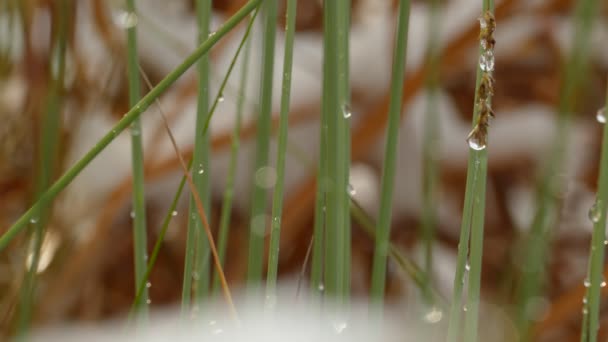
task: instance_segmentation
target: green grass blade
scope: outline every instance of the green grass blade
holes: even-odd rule
[[[57,31],[50,61],[50,67],[51,71],[49,89],[46,101],[46,113],[43,117],[39,154],[39,170],[36,181],[36,196],[39,197],[50,185],[58,164],[58,154],[60,146],[61,124],[61,95],[63,90],[65,71],[65,58],[67,46],[68,28],[67,14],[69,9],[67,0],[63,0],[57,3],[56,11],[57,19]],[[18,313],[17,334],[21,335],[26,333],[29,327],[34,303],[37,273],[40,257],[40,253],[51,203],[49,201],[42,204],[40,209],[31,220],[31,234],[28,259],[31,254],[31,260],[22,285]]]
[[[263,0],[250,0],[218,29],[215,34],[211,36],[202,44],[187,58],[171,72],[132,108],[123,117],[110,131],[100,139],[94,147],[90,150],[78,161],[46,191],[42,194],[36,203],[31,207],[10,227],[6,231],[0,238],[0,252],[4,250],[9,243],[13,240],[15,236],[21,232],[40,209],[49,201],[53,199],[102,151],[143,112],[168,88],[196,62],[201,56],[205,54],[225,35],[231,30],[257,6]]]
[[[137,286],[144,278],[147,261],[147,239],[145,198],[144,185],[145,187],[144,170],[144,156],[140,118],[138,117],[133,120],[130,129],[131,136],[133,187],[133,212],[134,265],[135,273],[135,291],[137,291]],[[141,95],[136,33],[136,24],[129,24],[127,27],[127,66],[129,93],[129,105],[132,107],[136,105],[140,99]],[[126,0],[126,16],[132,18],[136,18],[136,10],[134,0]],[[148,310],[147,307],[148,297],[147,290],[144,290],[143,296],[144,302],[137,309],[139,313],[145,316]]]
[[[248,72],[250,63],[249,58],[251,47],[251,40],[247,39],[244,54],[242,60],[240,85],[238,93],[236,118],[232,136],[231,153],[229,169],[223,199],[222,207],[220,217],[220,223],[218,235],[218,252],[222,265],[224,265],[227,245],[229,233],[229,229],[232,212],[232,206],[234,194],[234,183],[238,161],[238,156],[240,145],[240,138],[242,122],[242,116],[244,108]],[[212,286],[212,293],[219,291],[220,280],[217,272],[215,271]]]
[[[182,310],[187,310],[191,303],[191,291],[193,292],[195,301],[199,301],[207,295],[209,284],[209,244],[205,234],[201,234],[203,226],[201,217],[197,214],[194,199],[191,197],[188,215],[188,225],[184,269],[184,273],[182,293]],[[209,114],[209,56],[204,56],[197,62],[198,76],[198,90],[197,113],[195,128],[195,137],[193,157],[193,166],[192,177],[197,190],[205,206],[206,215],[210,218],[210,165],[209,161],[210,147],[209,134],[201,134]],[[196,7],[197,20],[199,28],[198,39],[201,44],[209,35],[211,8],[211,0],[196,0]]]
[[[272,93],[277,17],[277,0],[264,0],[262,10],[264,17],[263,58],[261,71],[260,96],[260,107],[258,116],[255,164],[255,172],[268,166],[271,126],[272,104]],[[259,286],[263,271],[264,245],[266,226],[265,214],[267,203],[267,188],[256,182],[254,176],[253,189],[251,200],[251,217],[247,281],[252,290]]]
[[[287,6],[286,17],[285,46],[280,114],[276,168],[277,179],[274,190],[272,206],[270,240],[268,266],[266,289],[266,298],[273,300],[276,295],[276,287],[279,257],[279,248],[284,185],[285,171],[285,160],[287,148],[288,124],[290,104],[291,84],[291,77],[293,61],[293,52],[295,29],[297,0],[287,0]]]
[[[516,325],[524,340],[528,339],[530,318],[526,309],[530,300],[539,294],[545,282],[545,269],[552,236],[551,228],[557,219],[558,197],[562,187],[560,175],[563,166],[566,147],[570,137],[571,116],[576,104],[576,96],[587,72],[590,52],[590,33],[596,18],[599,1],[595,0],[581,0],[577,5],[575,21],[576,25],[572,48],[563,68],[559,100],[557,130],[549,154],[549,158],[542,171],[539,179],[536,197],[537,207],[530,232],[523,240],[523,258],[528,261],[526,268],[522,273],[520,282],[516,291]]]
[[[384,300],[386,273],[386,264],[389,251],[390,229],[392,217],[392,204],[397,156],[397,151],[401,109],[407,49],[407,40],[409,24],[410,0],[402,0],[399,4],[399,10],[395,40],[395,48],[393,54],[393,70],[391,84],[387,129],[387,137],[385,149],[381,190],[382,195],[380,205],[380,211],[376,235],[372,274],[372,282],[370,296],[375,305],[381,308]]]
[[[589,273],[588,277],[589,285],[586,295],[587,316],[588,326],[583,325],[582,329],[583,333],[587,330],[587,338],[582,337],[581,341],[588,341],[593,342],[597,341],[599,325],[601,294],[601,288],[604,284],[603,274],[606,234],[605,230],[608,198],[608,125],[604,124],[603,131],[600,165],[597,196],[596,202],[590,210],[590,218],[594,225],[589,260]],[[606,98],[606,104],[602,110],[604,117],[608,112],[608,85],[607,83]]]
[[[437,215],[437,204],[439,199],[437,195],[439,179],[439,171],[438,160],[440,151],[439,121],[437,103],[437,96],[439,91],[440,79],[439,47],[440,5],[439,0],[433,0],[431,4],[431,10],[428,28],[429,34],[427,57],[428,73],[426,83],[427,94],[426,99],[426,114],[424,120],[424,129],[422,153],[423,154],[422,209],[420,235],[424,243],[424,263],[427,285],[432,282],[433,246],[435,234]]]
[[[458,341],[463,312],[465,317],[464,341],[476,341],[477,337],[480,296],[481,264],[482,259],[487,169],[487,151],[484,143],[482,149],[477,149],[469,142],[469,156],[464,204],[454,284],[454,293],[451,304],[447,341]],[[477,69],[473,122],[474,131],[479,126],[482,115],[480,108],[480,100],[485,100],[490,106],[492,90],[487,93],[487,98],[481,99],[480,85],[484,71],[478,64]],[[462,299],[465,275],[467,264],[469,265],[468,284],[468,294],[467,303],[463,305]],[[494,1],[483,0],[483,15],[488,12],[494,13]],[[479,50],[480,58],[486,49],[480,46]],[[487,74],[491,77],[491,69]]]

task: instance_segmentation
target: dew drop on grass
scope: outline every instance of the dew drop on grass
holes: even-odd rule
[[[177,216],[178,212],[175,210],[173,210],[171,214],[172,217],[173,215],[173,217]]]
[[[594,223],[598,223],[600,221],[602,213],[601,210],[602,204],[601,200],[596,200],[589,210],[588,215],[589,219]]]
[[[199,164],[199,167],[197,173],[200,175],[204,173],[203,165],[201,164]]]
[[[348,184],[347,188],[347,192],[351,197],[356,195],[356,190],[353,186],[352,184]]]
[[[495,60],[494,54],[492,50],[488,50],[484,52],[480,55],[479,61],[479,65],[481,69],[485,72],[490,72],[494,70]]]
[[[424,319],[429,323],[435,323],[439,322],[442,318],[443,317],[443,313],[440,309],[436,307],[432,307],[430,311],[429,312],[425,314]]]
[[[34,217],[33,216],[30,220],[31,225],[32,224],[36,224],[38,222],[38,218]]]
[[[342,110],[344,118],[347,119],[351,117],[352,116],[352,112],[350,106],[348,104],[344,104],[342,107]]]
[[[132,210],[130,213],[130,216],[133,220],[136,216],[135,211]]]
[[[221,103],[225,101],[224,95],[223,94],[219,94],[221,95],[218,97],[218,103]]]
[[[470,271],[470,264],[467,262],[465,265],[465,269],[466,271]]]
[[[608,245],[608,239],[606,240],[604,240],[604,245]]]
[[[152,286],[151,283],[152,282],[147,282],[146,285],[147,288],[150,288]]]
[[[601,288],[606,287],[606,283],[607,285],[606,281],[602,281],[600,284],[600,286]]]
[[[146,303],[149,305],[151,304],[151,299],[147,299]]]
[[[486,147],[485,143],[483,143],[477,135],[478,134],[474,134],[468,137],[467,140],[467,142],[470,148],[474,150],[479,151],[485,149]]]
[[[590,285],[590,280],[587,278],[586,277],[583,283],[585,288],[586,286],[586,288],[590,287],[591,283]]]
[[[138,18],[136,13],[132,12],[122,11],[124,12],[119,13],[116,18],[116,24],[120,27],[124,29],[128,29],[132,28],[136,26],[138,22]]]
[[[599,123],[604,124],[605,124],[607,120],[606,117],[606,112],[605,108],[601,108],[597,111],[596,115],[596,119]]]
[[[325,291],[324,290],[324,284],[322,283],[318,285],[318,290],[321,292]]]

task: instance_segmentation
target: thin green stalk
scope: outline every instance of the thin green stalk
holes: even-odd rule
[[[324,55],[323,114],[326,118],[327,130],[327,185],[326,219],[325,270],[325,288],[328,295],[335,296],[339,303],[346,303],[348,299],[350,278],[350,223],[348,195],[348,178],[350,166],[350,131],[349,127],[351,114],[349,102],[350,90],[348,71],[348,42],[350,22],[350,1],[325,1],[324,6],[324,36],[325,48]]]
[[[324,120],[327,127],[327,153],[326,158],[327,177],[324,181],[326,189],[325,224],[324,280],[324,285],[327,296],[338,296],[338,285],[342,275],[338,274],[341,254],[338,243],[340,237],[338,233],[337,196],[337,170],[336,147],[338,143],[336,139],[337,103],[336,105],[337,91],[335,74],[336,70],[336,49],[334,20],[336,16],[329,13],[336,12],[335,6],[337,1],[324,1],[324,55],[323,111]]]
[[[484,146],[487,138],[487,122],[481,120],[488,120],[493,115],[491,110],[482,109],[483,102],[490,108],[493,82],[485,83],[486,87],[491,87],[484,92],[480,86],[484,77],[491,79],[491,72],[493,67],[485,71],[478,65],[477,70],[473,122],[473,132],[479,129],[481,124],[485,122],[483,137],[480,142],[473,142],[470,135],[468,139],[470,145],[464,207],[461,226],[461,233],[458,248],[457,266],[454,281],[454,293],[451,304],[447,341],[458,341],[463,310],[465,318],[464,341],[477,341],[480,296],[481,264],[482,260],[487,170],[487,151]],[[494,2],[490,0],[483,0],[483,15],[484,19],[487,13],[494,13]],[[465,278],[465,271],[469,268],[468,280],[467,303],[463,305],[462,297]],[[482,46],[478,49],[480,57],[486,52],[486,47]],[[488,38],[493,41],[492,30]],[[493,43],[487,50],[491,52],[493,48]],[[482,27],[481,32],[486,32]]]
[[[381,191],[382,195],[380,205],[380,211],[376,235],[372,274],[372,282],[370,295],[371,299],[378,308],[382,308],[384,299],[387,257],[389,253],[390,230],[392,217],[393,196],[396,167],[402,97],[404,82],[406,58],[407,54],[407,40],[409,24],[410,0],[401,0],[399,4],[399,10],[395,40],[395,48],[393,54],[393,68],[387,127],[387,135],[385,149]]]
[[[604,255],[606,236],[605,230],[607,219],[606,220],[608,197],[608,125],[604,124],[603,131],[601,157],[599,171],[599,175],[597,197],[595,204],[591,209],[589,215],[594,225],[589,260],[589,273],[588,278],[589,286],[586,295],[586,307],[584,312],[587,317],[588,326],[583,325],[581,341],[596,342],[598,333],[601,295],[601,286],[605,285],[603,277]],[[606,103],[599,115],[604,116],[608,113],[608,85],[607,83],[606,96]]]
[[[145,186],[144,171],[144,154],[142,140],[141,125],[140,118],[138,117],[133,120],[130,129],[131,136],[133,187],[133,216],[134,261],[135,277],[135,291],[137,291],[137,286],[143,279],[145,274],[147,259],[147,239],[145,197],[144,186]],[[127,31],[127,67],[129,91],[129,105],[132,107],[136,105],[141,97],[136,32],[136,25],[130,23],[126,25]],[[127,0],[126,14],[127,18],[136,18],[136,10],[134,0]],[[137,308],[144,317],[147,313],[148,292],[144,289],[143,298],[145,302]],[[125,22],[136,22],[136,19],[125,19]]]
[[[421,236],[425,246],[425,262],[424,267],[428,286],[432,281],[432,256],[436,225],[438,196],[437,190],[439,181],[439,168],[437,160],[439,156],[439,122],[437,104],[437,96],[439,89],[439,74],[440,70],[439,57],[439,47],[440,5],[438,0],[433,0],[431,4],[431,11],[428,28],[429,34],[427,56],[428,73],[426,83],[426,88],[428,93],[426,97],[427,103],[426,115],[424,119],[423,156],[422,204],[421,227]]]
[[[261,71],[260,96],[260,107],[257,125],[256,153],[255,162],[255,172],[268,166],[271,125],[272,103],[272,93],[276,30],[277,8],[277,0],[264,0],[262,9],[264,16],[263,59]],[[264,184],[258,184],[254,176],[253,189],[251,200],[251,217],[247,281],[252,291],[258,286],[261,279],[263,270],[264,248],[266,225],[265,215],[267,203],[267,190]]]
[[[39,171],[36,182],[36,197],[40,198],[41,194],[49,187],[58,165],[58,152],[60,147],[61,117],[61,94],[63,89],[65,70],[65,58],[67,46],[68,0],[63,0],[58,3],[56,14],[57,31],[50,61],[50,67],[51,71],[49,89],[46,101],[46,112],[43,117],[39,154]],[[17,331],[19,335],[25,334],[29,327],[31,319],[41,248],[44,237],[46,224],[48,220],[51,202],[49,201],[44,203],[31,221],[31,242],[29,254],[31,257],[21,290]]]
[[[539,295],[545,282],[545,269],[552,236],[551,229],[557,218],[558,198],[562,187],[560,174],[563,167],[565,152],[569,139],[571,115],[576,105],[576,97],[580,89],[581,84],[587,72],[590,52],[590,33],[596,17],[599,1],[595,0],[585,0],[578,2],[576,14],[576,28],[571,52],[562,68],[563,69],[559,100],[557,129],[551,149],[548,162],[544,165],[539,182],[536,196],[537,208],[530,232],[523,240],[523,257],[526,262],[526,267],[522,271],[520,283],[516,291],[517,314],[516,324],[524,340],[530,339],[528,335],[530,322],[529,311],[529,301]]]
[[[166,215],[158,238],[155,245],[149,262],[147,268],[145,279],[139,284],[137,294],[134,302],[134,306],[141,301],[141,296],[145,287],[156,260],[158,253],[163,242],[165,234],[172,217],[177,215],[175,209],[182,192],[187,177],[184,175],[181,180],[177,191],[174,197],[171,205]],[[231,74],[243,48],[247,42],[256,17],[259,12],[257,7],[249,22],[246,30],[235,54],[232,59],[229,67],[222,81],[217,94],[210,109],[204,126],[202,132],[203,135],[207,134],[210,120],[213,116],[223,94]],[[166,121],[162,108],[158,99],[156,101],[163,119]],[[191,158],[186,169],[190,172],[193,162]],[[148,82],[148,86],[152,89],[152,85],[148,80],[146,75],[142,72],[144,79]],[[217,278],[220,283],[219,271],[216,270]],[[172,132],[168,131],[170,139]],[[181,153],[176,149],[176,154]],[[175,143],[173,147],[178,147]],[[247,60],[247,56],[243,57]]]
[[[97,142],[98,143],[78,161],[46,191],[42,194],[36,203],[31,207],[10,227],[6,231],[0,238],[0,252],[4,250],[14,237],[18,234],[26,227],[28,223],[43,206],[46,203],[54,198],[108,145],[140,115],[169,87],[195,63],[199,58],[205,54],[225,35],[231,30],[259,4],[263,0],[250,0],[218,29],[215,34],[211,36],[202,44],[187,58],[171,72],[118,121],[116,125],[105,135]]]
[[[251,40],[247,39],[244,54],[242,60],[240,85],[238,95],[236,117],[232,137],[230,164],[224,194],[220,219],[220,224],[218,236],[218,251],[221,263],[224,265],[231,217],[232,213],[232,205],[234,194],[234,183],[238,161],[238,156],[240,145],[240,138],[242,122],[242,115],[244,108],[247,79],[249,67],[249,58],[251,47]],[[212,293],[219,291],[219,277],[217,272],[213,274]]]
[[[199,301],[208,294],[209,282],[209,244],[205,234],[201,233],[203,227],[202,218],[197,214],[195,202],[191,197],[188,214],[188,224],[182,294],[182,313],[190,308],[192,291],[194,295],[194,301]],[[208,134],[202,134],[209,112],[209,58],[206,54],[197,62],[198,76],[198,90],[197,113],[195,128],[195,137],[193,157],[193,165],[197,165],[192,172],[192,176],[196,189],[204,204],[206,216],[210,218],[210,165],[209,161],[210,147],[210,139]],[[209,36],[209,31],[211,11],[211,0],[196,0],[196,11],[199,30],[198,37],[200,44]]]
[[[273,300],[276,296],[276,287],[279,257],[279,250],[281,219],[283,204],[284,181],[285,175],[285,160],[287,148],[288,126],[289,111],[290,107],[291,79],[293,60],[293,52],[295,29],[297,0],[288,0],[286,14],[285,46],[283,72],[281,105],[280,106],[280,116],[278,138],[278,146],[276,162],[276,170],[277,178],[274,190],[271,216],[272,220],[271,227],[267,278],[266,289],[266,298]]]

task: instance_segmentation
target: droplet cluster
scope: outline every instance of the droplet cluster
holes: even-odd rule
[[[476,106],[479,114],[475,126],[468,136],[467,141],[470,148],[476,150],[482,150],[486,148],[487,144],[487,138],[490,119],[494,117],[494,113],[491,106],[491,99],[494,93],[494,80],[492,74],[495,65],[494,52],[495,43],[494,34],[496,26],[495,18],[491,12],[487,11],[483,16],[479,18],[480,26],[480,42],[481,50],[479,61],[479,67],[482,72],[480,83],[477,92],[477,101]]]

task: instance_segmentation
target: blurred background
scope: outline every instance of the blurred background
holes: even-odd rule
[[[536,183],[555,139],[562,67],[573,45],[575,0],[504,0],[496,2],[494,119],[490,127],[482,285],[482,299],[504,311],[504,321],[513,302],[513,276],[526,265],[516,243],[530,228],[536,207]],[[438,118],[438,132],[432,146],[438,174],[434,202],[436,225],[432,251],[432,284],[441,296],[451,298],[469,152],[466,138],[470,130],[473,111],[481,0],[440,0],[439,20],[431,21],[430,2],[419,0],[411,3],[406,75],[393,208],[391,241],[420,266],[426,260],[421,232],[423,199],[424,125],[430,102]],[[62,323],[96,322],[126,315],[133,301],[131,143],[128,130],[120,134],[54,201],[41,248],[32,322],[39,327]],[[139,63],[155,85],[197,47],[197,27],[193,0],[137,0],[137,17],[128,17],[120,0],[69,0],[64,80],[61,89],[58,161],[52,170],[55,179],[86,153],[128,110],[125,27],[137,25]],[[595,115],[604,104],[608,71],[608,3],[603,2],[590,37],[589,67],[576,98],[560,178],[563,183],[554,225],[547,268],[548,285],[530,310],[537,340],[578,340],[592,224],[587,215],[595,200],[602,127]],[[4,232],[34,201],[42,150],[40,142],[55,65],[52,59],[58,23],[58,0],[4,0],[0,2],[0,233]],[[306,257],[313,231],[316,163],[319,157],[319,133],[323,69],[323,0],[298,0],[298,4],[279,270],[279,282],[308,287]],[[352,158],[349,193],[372,220],[378,217],[397,0],[353,0],[350,36]],[[145,163],[148,245],[152,249],[182,173],[159,114],[161,106],[184,157],[191,158],[195,134],[197,78],[193,67],[160,97],[160,107],[153,105],[141,116]],[[272,186],[277,174],[254,169],[255,141],[262,52],[262,27],[259,19],[252,32],[247,83],[225,268],[226,277],[235,291],[245,286],[251,189],[254,181]],[[202,166],[212,179],[210,227],[217,230],[227,178],[242,64],[238,62],[210,124],[212,151],[209,165]],[[150,278],[151,308],[175,306],[181,297],[189,197],[185,191],[177,207]],[[0,254],[0,336],[11,331],[23,278],[31,262],[25,233]],[[369,290],[374,242],[353,218],[352,247],[352,293],[355,298],[366,299]],[[245,30],[244,23],[221,40],[210,52],[210,95],[214,98]],[[409,276],[391,260],[387,276],[387,306],[406,307],[420,296]],[[280,0],[273,92],[273,127],[277,128],[283,63],[285,1]],[[242,0],[213,0],[213,27],[217,28],[246,2]],[[429,29],[437,29],[440,60],[434,68],[428,65]],[[430,101],[427,84],[432,70],[439,75],[438,89]],[[271,140],[271,164],[275,163],[276,139]],[[608,326],[602,325],[601,336],[608,337]]]

